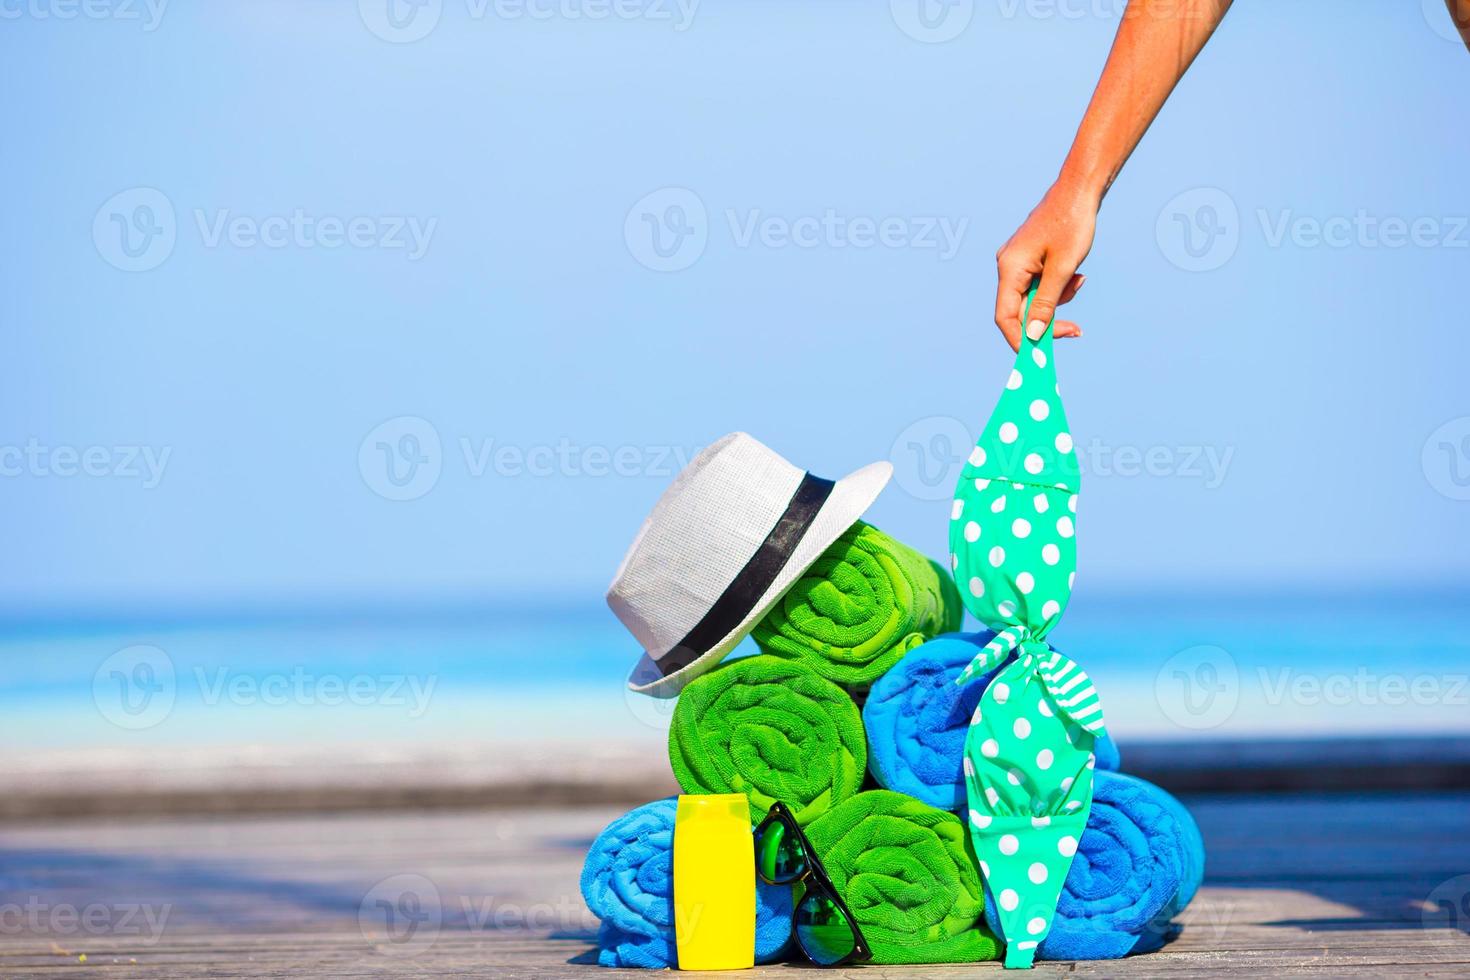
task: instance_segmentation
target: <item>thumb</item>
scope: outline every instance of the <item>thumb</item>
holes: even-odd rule
[[[1040,339],[1048,325],[1054,317],[1064,288],[1070,281],[1075,270],[1055,261],[1047,261],[1043,267],[1039,286],[1036,295],[1026,316],[1025,332],[1027,337],[1034,342]]]

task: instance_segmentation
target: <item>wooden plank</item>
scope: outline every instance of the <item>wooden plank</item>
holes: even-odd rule
[[[607,971],[590,966],[596,922],[581,901],[576,883],[586,845],[621,808],[601,807],[330,813],[309,815],[55,820],[0,825],[0,976],[65,976],[99,972],[131,977],[322,976],[647,977],[646,971]],[[1357,799],[1348,797],[1207,797],[1190,802],[1209,844],[1208,883],[1182,917],[1179,937],[1161,952],[1112,962],[1040,964],[1034,975],[1199,977],[1204,976],[1462,976],[1470,974],[1470,936],[1434,911],[1435,890],[1459,900],[1470,887],[1470,844],[1463,832],[1470,793]],[[426,907],[439,912],[437,926],[396,945],[359,921],[386,881],[402,875],[417,876]],[[856,977],[954,977],[960,969],[1001,971],[995,963],[956,967],[869,967],[836,973]],[[741,973],[749,978],[786,975],[787,965]],[[102,909],[93,929],[79,923],[87,909]]]

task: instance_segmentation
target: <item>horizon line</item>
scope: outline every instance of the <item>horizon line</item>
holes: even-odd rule
[[[325,624],[345,622],[462,622],[534,620],[551,613],[606,611],[602,589],[547,590],[438,594],[369,592],[301,597],[246,595],[215,597],[120,597],[96,601],[13,604],[0,600],[0,630],[7,633],[148,625],[158,626],[223,625],[232,623]],[[1098,600],[1130,607],[1160,602],[1206,606],[1245,600],[1265,607],[1307,601],[1348,603],[1370,596],[1374,605],[1407,600],[1430,601],[1464,598],[1470,608],[1470,583],[1447,581],[1385,584],[1366,581],[1296,585],[1238,582],[1193,583],[1172,581],[1090,588],[1075,598],[1091,604]]]

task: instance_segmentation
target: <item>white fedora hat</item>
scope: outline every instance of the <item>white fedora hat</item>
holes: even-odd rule
[[[864,513],[888,482],[893,469],[889,462],[876,462],[834,482],[806,473],[746,433],[730,433],[705,449],[679,474],[654,507],[625,556],[606,595],[610,607],[646,651],[630,676],[629,689],[658,698],[673,698],[689,682],[718,664],[828,547]]]

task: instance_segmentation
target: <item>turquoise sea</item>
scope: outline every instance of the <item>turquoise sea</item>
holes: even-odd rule
[[[629,742],[662,740],[671,704],[627,693],[623,684],[638,648],[599,601],[578,606],[527,603],[515,608],[466,607],[396,611],[382,607],[310,612],[193,613],[5,621],[0,646],[0,738],[10,749],[386,743],[421,746],[450,741],[525,743],[597,739]],[[1094,674],[1118,738],[1161,740],[1268,735],[1399,734],[1470,730],[1470,597],[1457,592],[1278,597],[1133,595],[1125,597],[1078,596],[1053,640]]]

